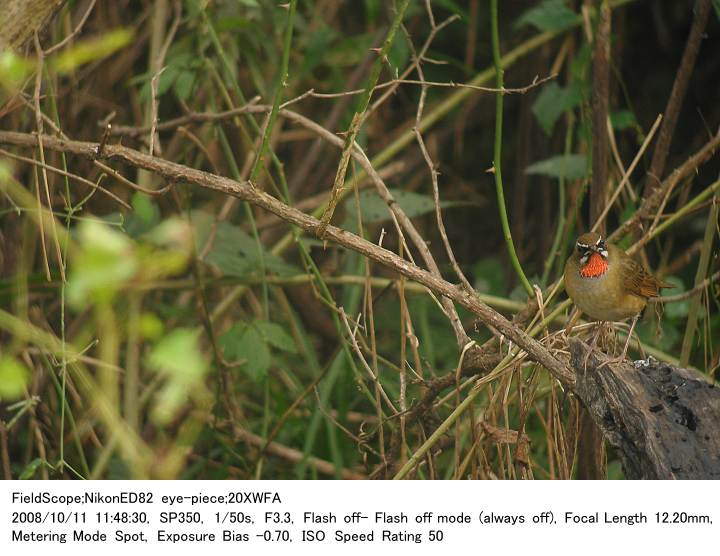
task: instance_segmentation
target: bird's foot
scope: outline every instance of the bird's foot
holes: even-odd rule
[[[599,321],[595,329],[595,332],[592,338],[584,360],[583,367],[587,371],[587,366],[590,356],[598,347],[599,341],[601,337],[605,332],[604,328],[606,323],[601,321]]]
[[[621,364],[626,362],[625,354],[620,355],[622,356],[610,358],[601,363],[597,368],[597,371],[606,366],[612,366]]]
[[[620,364],[625,362],[627,353],[634,329],[638,319],[637,315],[633,320],[629,330],[628,336],[623,348],[622,354],[619,357],[611,358],[602,363],[598,368],[599,369],[607,365],[615,365]]]

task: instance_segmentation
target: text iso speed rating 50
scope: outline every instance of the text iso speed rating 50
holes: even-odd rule
[[[350,554],[370,548],[388,550],[411,544],[421,554],[432,549],[461,547],[483,540],[488,546],[512,539],[517,548],[547,539],[582,537],[592,548],[636,541],[669,547],[684,535],[709,538],[719,531],[711,497],[690,496],[670,502],[642,483],[582,487],[588,494],[578,498],[576,484],[572,492],[555,482],[551,497],[541,482],[531,484],[455,482],[440,483],[398,482],[393,483],[309,482],[179,482],[119,481],[86,483],[56,482],[33,488],[36,483],[0,483],[0,549],[53,549],[55,553],[92,554],[132,550],[134,556],[153,553],[157,548],[175,546],[210,549],[215,554],[236,554],[239,547],[254,547],[264,554],[285,554],[290,545],[295,553],[331,554],[339,548]],[[686,483],[684,493],[700,492],[698,484]],[[667,483],[664,488],[671,491],[678,487]],[[628,487],[637,493],[626,497]]]

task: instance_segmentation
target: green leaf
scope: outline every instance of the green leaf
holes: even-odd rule
[[[4,401],[14,401],[22,397],[29,382],[30,378],[30,373],[26,367],[20,362],[14,358],[9,356],[0,357],[0,398]]]
[[[312,71],[324,61],[327,54],[331,52],[335,40],[338,36],[338,32],[334,29],[326,25],[321,25],[315,31],[305,38],[307,42],[303,51],[302,63],[300,71],[300,75],[305,75]]]
[[[410,53],[409,47],[406,38],[402,33],[398,33],[395,37],[391,46],[388,52],[388,60],[392,69],[393,77],[397,77],[399,74],[405,67],[409,59]]]
[[[544,0],[539,5],[526,11],[515,23],[516,29],[525,25],[531,25],[542,31],[557,32],[571,27],[580,20],[580,16],[568,8],[564,0]]]
[[[220,342],[223,347],[225,358],[232,360],[244,360],[242,368],[246,375],[254,381],[259,382],[266,377],[271,361],[270,351],[262,335],[256,327],[243,322],[237,322],[225,333],[220,338]]]
[[[664,305],[664,314],[669,318],[682,318],[686,317],[689,311],[690,304],[690,300],[688,299],[678,302],[668,303]],[[673,276],[663,278],[663,281],[671,283],[676,286],[670,291],[669,295],[673,295],[680,294],[686,291],[684,284],[680,278]]]
[[[136,238],[146,232],[154,226],[160,221],[160,212],[157,206],[152,200],[149,195],[139,192],[134,192],[131,203],[134,210],[126,217],[124,228],[131,237]]]
[[[215,236],[210,250],[205,259],[206,263],[215,265],[224,275],[242,277],[259,276],[261,267],[261,261],[257,241],[238,227],[221,220],[217,225]],[[198,252],[202,251],[209,236],[213,221],[212,216],[202,211],[193,211],[191,215],[192,222],[196,229],[196,241]],[[261,245],[263,261],[266,271],[272,272],[282,276],[294,275],[300,272],[298,268],[266,250]]]
[[[623,208],[622,212],[619,218],[619,222],[623,223],[633,216],[638,209],[637,204],[630,199],[628,201]],[[630,245],[622,248],[625,249]]]
[[[717,16],[720,21],[720,0],[712,0],[713,5]]]
[[[468,21],[470,16],[466,8],[460,6],[456,1],[452,0],[434,0],[434,3],[452,13],[461,17],[463,20]]]
[[[589,81],[592,62],[592,55],[593,53],[591,45],[584,43],[576,54],[571,63],[570,69],[571,83],[580,83],[589,86],[588,79]]]
[[[141,336],[146,339],[157,340],[163,334],[164,328],[163,322],[156,314],[149,312],[145,312],[140,315],[139,324],[139,331]]]
[[[365,4],[367,20],[371,23],[375,23],[379,13],[380,5],[380,0],[365,0]]]
[[[431,196],[397,189],[390,189],[390,191],[399,205],[410,218],[416,217],[434,211],[434,202]],[[359,200],[362,217],[364,223],[379,223],[390,219],[390,214],[389,209],[385,201],[380,198],[374,190],[364,190],[359,195]],[[352,214],[354,219],[355,210],[354,205],[355,201],[353,197],[349,197],[346,201],[346,209],[348,214]],[[452,206],[453,203],[445,202],[441,202],[442,207]]]
[[[168,217],[142,235],[142,239],[148,243],[160,247],[165,247],[188,253],[192,252],[192,242],[191,227],[187,221],[178,217]]]
[[[240,15],[229,15],[216,20],[215,25],[215,29],[217,33],[220,33],[228,31],[236,31],[248,30],[253,24],[253,22],[247,18]],[[192,19],[191,13],[188,19]],[[196,1],[193,0],[192,4]]]
[[[536,162],[526,168],[525,173],[533,175],[542,175],[558,179],[574,180],[582,178],[586,175],[587,169],[587,156],[580,154],[572,154],[568,155],[560,155]]]
[[[179,100],[187,100],[192,93],[195,82],[195,73],[188,70],[181,70],[179,73],[174,83],[173,89]]]
[[[672,352],[673,347],[680,341],[680,333],[676,326],[670,321],[666,319],[659,321],[654,317],[648,322],[643,322],[638,324],[636,328],[637,334],[640,339],[643,343],[655,346],[667,352]]]
[[[0,163],[0,184],[3,184],[8,181],[13,174],[13,166],[7,161],[2,160]]]
[[[35,474],[40,467],[45,466],[52,468],[44,459],[40,458],[35,458],[23,469],[18,478],[21,480],[27,480],[32,479]]]
[[[0,51],[0,75],[2,75],[0,82],[0,86],[9,92],[13,92],[21,86],[26,77],[32,70],[32,65],[29,60],[24,59],[8,49]]]
[[[333,47],[325,53],[323,62],[330,68],[341,68],[356,65],[362,63],[365,58],[368,49],[372,47],[372,36],[368,34],[359,34],[352,36],[346,36],[332,45]]]
[[[257,328],[267,343],[280,350],[292,353],[296,353],[297,351],[295,343],[290,335],[279,324],[266,321],[258,320],[253,323]]]
[[[207,365],[200,352],[197,345],[197,332],[189,329],[180,328],[172,331],[163,338],[154,348],[150,354],[148,362],[152,368],[159,372],[170,375],[181,375],[184,379],[201,377],[207,369]]]
[[[489,257],[479,261],[473,266],[474,286],[476,290],[482,293],[487,293],[495,295],[501,295],[506,293],[507,280],[502,265],[498,259],[494,257]]]
[[[561,88],[556,82],[551,82],[544,87],[533,104],[532,110],[541,126],[547,135],[551,135],[554,126],[558,118],[564,113],[580,104],[582,100],[582,95],[579,86],[575,85],[571,85],[566,88]]]
[[[79,229],[79,242],[80,248],[72,262],[68,286],[68,299],[74,306],[85,306],[89,299],[96,302],[108,302],[123,285],[134,276],[139,266],[133,243],[126,235],[98,221],[90,220],[81,222]]]
[[[139,192],[135,192],[132,199],[132,204],[135,215],[148,227],[154,225],[160,218],[159,210],[148,195]]]
[[[63,73],[69,72],[81,65],[104,58],[130,43],[133,37],[132,31],[128,29],[117,29],[112,31],[106,31],[99,37],[78,42],[62,51],[51,63],[58,72]]]
[[[622,110],[614,112],[610,113],[610,118],[613,129],[617,130],[621,130],[636,126],[637,122],[635,116],[633,112],[629,110]]]
[[[159,341],[150,353],[147,359],[148,366],[166,379],[159,392],[152,414],[154,421],[165,424],[173,419],[183,404],[196,393],[204,391],[204,377],[208,370],[208,364],[198,346],[198,335],[196,331],[181,328],[172,331]]]

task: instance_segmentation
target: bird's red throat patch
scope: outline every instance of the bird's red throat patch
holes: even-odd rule
[[[608,267],[608,262],[598,253],[596,252],[591,254],[589,259],[585,266],[581,268],[580,273],[582,277],[589,278],[596,278],[603,275],[606,271]]]

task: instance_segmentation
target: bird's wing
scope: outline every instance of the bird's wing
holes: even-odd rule
[[[622,258],[623,270],[623,280],[626,291],[635,295],[646,298],[658,296],[660,288],[672,288],[674,285],[659,280],[644,269],[639,263],[635,261],[627,255]]]

